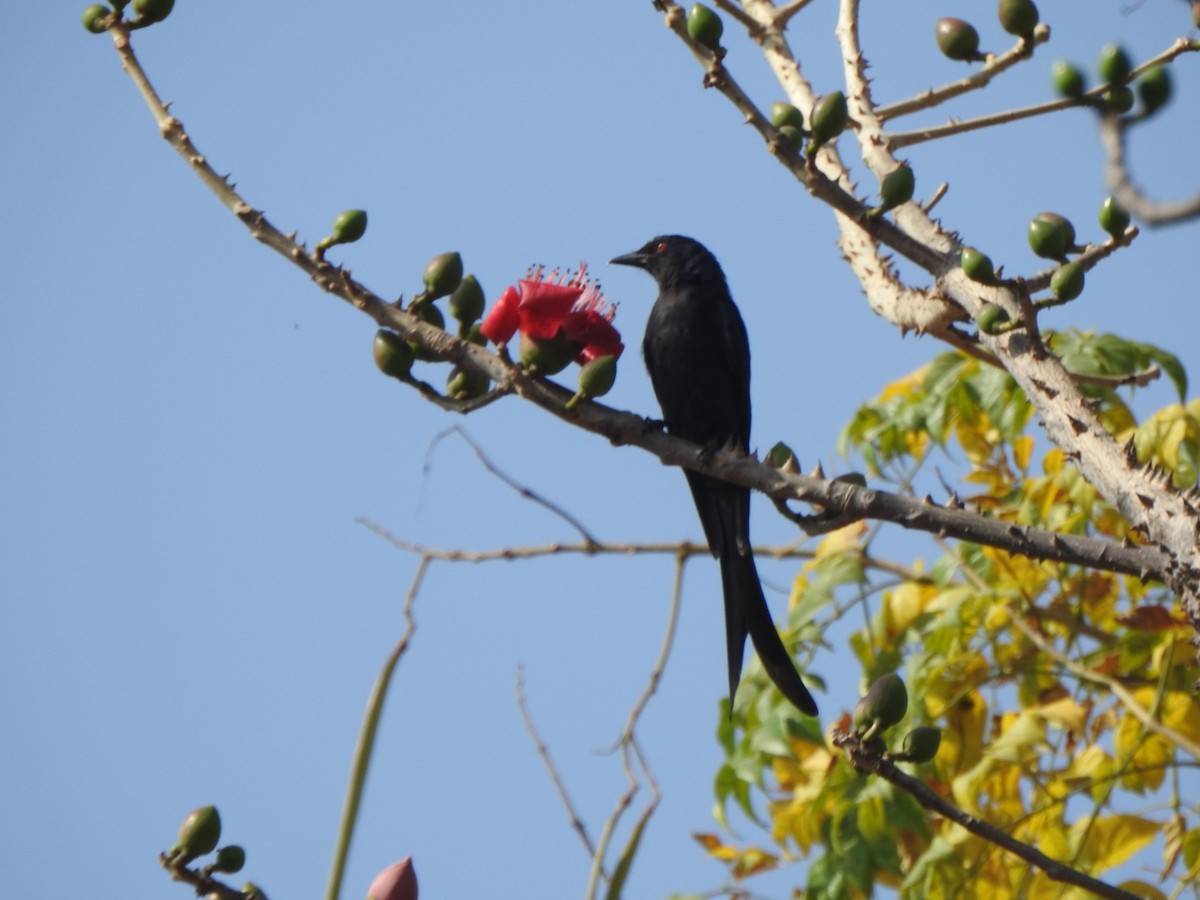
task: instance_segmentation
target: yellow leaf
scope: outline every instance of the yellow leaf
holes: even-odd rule
[[[1106,780],[1111,775],[1113,766],[1111,757],[1104,749],[1096,745],[1087,746],[1082,752],[1075,755],[1063,776],[1063,780],[1073,788],[1080,788],[1086,785]]]
[[[937,586],[907,581],[894,590],[884,594],[882,611],[884,624],[888,637],[894,637],[902,634],[925,609],[937,594]]]
[[[1020,762],[1027,758],[1031,749],[1044,743],[1045,739],[1045,725],[1031,712],[1023,711],[1019,713],[1005,713],[1000,724],[1002,732],[999,738],[987,747],[985,755],[995,760],[1009,762]]]
[[[1194,868],[1200,859],[1200,829],[1194,829],[1189,831],[1183,836],[1182,843],[1182,854],[1185,866],[1190,870]]]
[[[1041,705],[1029,712],[1040,716],[1052,723],[1074,732],[1082,732],[1086,723],[1087,711],[1070,696]]]
[[[962,772],[976,765],[982,756],[983,734],[987,719],[987,706],[981,695],[973,689],[944,709],[933,709],[926,698],[930,715],[934,718],[944,718],[946,724],[943,730],[942,742],[937,756],[939,767],[944,766],[948,776]]]
[[[1127,861],[1159,835],[1162,825],[1134,815],[1114,815],[1093,820],[1085,818],[1074,823],[1071,829],[1071,842],[1076,848],[1076,858],[1085,871],[1098,874],[1120,865]]]
[[[775,868],[778,864],[778,857],[757,848],[750,847],[738,856],[733,867],[733,876],[738,879],[744,879],[760,872]]]
[[[1145,900],[1168,900],[1168,896],[1154,886],[1140,880],[1131,880],[1123,882],[1117,886],[1120,889],[1132,894]]]
[[[1027,471],[1030,464],[1035,443],[1033,437],[1028,435],[1023,435],[1014,439],[1011,444],[1014,461],[1018,468],[1023,472]]]
[[[696,833],[692,835],[705,849],[714,858],[724,861],[729,861],[735,858],[738,853],[737,849],[723,843],[716,835],[705,833]]]
[[[865,520],[852,523],[828,534],[819,544],[816,551],[814,561],[839,553],[855,551],[859,548],[859,540],[868,528]]]
[[[880,401],[886,401],[893,398],[904,398],[916,396],[923,392],[923,386],[927,376],[929,365],[927,364],[886,385],[880,395]]]
[[[1053,859],[1058,860],[1068,859],[1070,854],[1070,847],[1067,834],[1061,820],[1054,822],[1043,822],[1042,827],[1038,829],[1036,837],[1038,849]]]
[[[1200,742],[1200,711],[1197,707],[1193,695],[1188,691],[1171,690],[1166,693],[1161,704],[1160,717],[1163,724],[1192,740]]]

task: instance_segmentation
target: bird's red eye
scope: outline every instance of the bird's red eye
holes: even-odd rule
[[[667,242],[658,242],[654,252],[659,254],[665,252],[667,248]]]

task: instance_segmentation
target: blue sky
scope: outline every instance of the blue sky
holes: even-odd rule
[[[106,38],[86,34],[71,3],[14,6],[0,68],[3,290],[0,294],[0,609],[1,895],[34,896],[51,884],[104,897],[179,897],[154,862],[189,808],[214,802],[249,857],[246,874],[278,899],[323,891],[351,751],[371,682],[402,628],[400,608],[417,563],[355,522],[361,516],[428,546],[482,549],[574,539],[570,527],[489,476],[462,440],[433,438],[458,424],[512,477],[565,507],[602,540],[669,541],[702,536],[682,478],[636,449],[618,449],[510,399],[464,419],[440,411],[373,369],[372,322],[324,294],[250,238],[163,143]],[[314,243],[342,208],[366,207],[371,225],[362,243],[329,253],[382,296],[415,293],[427,258],[456,248],[492,300],[533,262],[571,267],[586,259],[620,309],[616,321],[630,348],[608,403],[651,415],[656,409],[636,351],[655,288],[644,274],[605,264],[659,232],[693,234],[721,258],[754,346],[755,444],[787,440],[805,464],[845,471],[832,448],[857,404],[943,348],[928,340],[903,339],[870,312],[836,249],[833,219],[793,183],[721,95],[700,89],[701,71],[646,2],[481,4],[179,2],[168,22],[134,36],[142,61],[201,149],[276,224]],[[673,575],[666,558],[598,558],[433,566],[416,605],[419,630],[392,689],[345,891],[360,897],[377,869],[412,853],[426,897],[578,895],[589,864],[525,732],[513,697],[516,666],[524,665],[530,706],[588,825],[598,830],[625,783],[611,746],[658,652]],[[920,196],[949,181],[940,217],[1012,272],[1040,269],[1024,241],[1025,222],[1043,208],[1069,215],[1087,239],[1104,190],[1091,116],[1079,111],[910,149]],[[641,734],[665,795],[634,871],[630,897],[711,889],[723,876],[689,835],[711,829],[717,703],[725,684],[717,568],[705,559],[688,566],[677,647]],[[1087,293],[1047,323],[1119,332],[1173,350],[1197,374],[1196,226],[1150,233],[1089,278]],[[1102,43],[1119,38],[1138,59],[1161,50],[1190,26],[1183,3],[1149,0],[1140,5],[1042,1],[1054,40],[988,92],[916,119],[930,123],[1049,99],[1049,64],[1064,56],[1090,67]],[[881,102],[967,74],[933,50],[933,20],[947,13],[974,18],[988,48],[1008,47],[987,3],[865,5],[862,35]],[[1132,141],[1140,183],[1162,198],[1195,192],[1196,59],[1177,65],[1178,101]],[[820,93],[837,87],[836,4],[819,0],[794,20],[793,41]],[[859,686],[837,676],[853,669],[837,650],[817,655],[824,723],[851,706]],[[748,41],[730,38],[728,66],[763,107],[781,96]],[[761,501],[752,525],[759,543],[786,543],[796,534]],[[778,611],[795,566],[762,565]],[[1172,402],[1168,386],[1139,393],[1143,411]],[[796,873],[759,883],[781,896]]]

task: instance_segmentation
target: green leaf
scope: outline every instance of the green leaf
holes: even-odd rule
[[[606,895],[606,900],[620,900],[623,887],[640,844],[641,837],[653,811],[654,806],[648,806],[640,817],[612,874],[611,880]]]
[[[1148,358],[1159,365],[1172,382],[1178,393],[1181,403],[1187,395],[1188,380],[1186,372],[1179,358],[1175,355],[1149,344],[1137,345]]]

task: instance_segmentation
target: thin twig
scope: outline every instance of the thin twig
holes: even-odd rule
[[[533,741],[537,752],[548,772],[552,782],[571,820],[571,827],[579,836],[590,858],[596,859],[596,850],[587,831],[586,826],[576,810],[563,780],[550,756],[549,748],[537,729],[530,711],[525,690],[524,668],[518,665],[516,679],[516,693],[518,706],[527,732]]]
[[[437,434],[430,442],[426,456],[424,470],[428,473],[434,451],[443,439],[451,435],[457,435],[469,446],[486,470],[515,491],[523,498],[542,506],[566,522],[579,533],[586,544],[590,546],[598,543],[581,522],[562,507],[554,503],[527,486],[517,481],[499,468],[490,458],[481,446],[460,426],[455,425]]]
[[[1105,181],[1117,202],[1132,215],[1147,225],[1158,226],[1178,223],[1200,216],[1200,193],[1186,199],[1175,201],[1156,201],[1149,198],[1134,183],[1126,160],[1125,137],[1128,128],[1136,122],[1119,116],[1107,116],[1101,118],[1100,127],[1101,145],[1106,153]]]
[[[424,557],[418,565],[404,602],[403,611],[406,627],[379,674],[370,696],[352,761],[351,774],[344,803],[325,900],[338,900],[363,791],[383,707],[395,668],[408,647],[416,629],[416,623],[412,611],[417,595],[431,560]]]
[[[676,632],[681,599],[684,569],[688,557],[687,553],[679,553],[676,559],[675,574],[668,614],[668,618],[658,658],[651,669],[645,688],[631,709],[623,732],[608,752],[612,753],[633,739],[635,727],[649,702],[656,692],[672,649]]]
[[[995,77],[1023,60],[1032,58],[1033,47],[1049,40],[1050,30],[1043,22],[1034,31],[1032,44],[1021,38],[1013,48],[1000,55],[990,55],[982,68],[968,77],[935,89],[929,89],[914,97],[878,108],[877,113],[882,121],[934,107],[950,99],[987,86]]]
[[[928,141],[1060,111],[1071,107],[1102,105],[1105,94],[1112,89],[1112,84],[1105,83],[1087,91],[1077,98],[1063,98],[1014,110],[996,113],[968,120],[955,121],[939,126],[890,134],[889,139],[891,147],[897,149]],[[1135,68],[1129,77],[1130,82],[1155,66],[1169,62],[1183,53],[1200,51],[1200,42],[1191,42],[1181,38],[1166,50]],[[881,118],[895,117],[897,105],[882,108],[878,111]]]
[[[791,0],[791,2],[778,6],[775,16],[775,27],[781,31],[785,29],[792,17],[809,5],[814,0]]]

